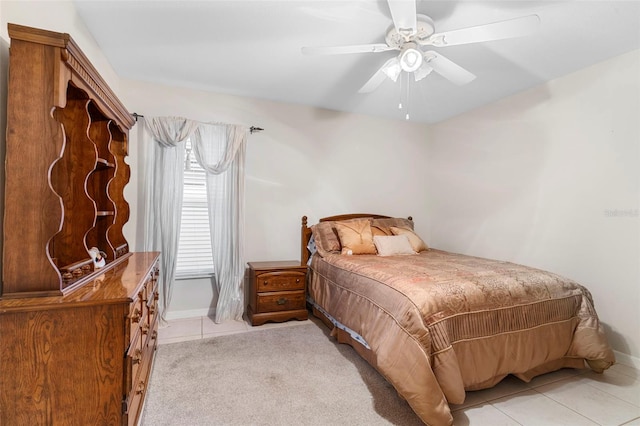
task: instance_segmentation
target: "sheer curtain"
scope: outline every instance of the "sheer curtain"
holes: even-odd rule
[[[161,251],[160,299],[161,317],[164,322],[172,295],[180,231],[184,170],[184,141],[191,136],[196,160],[207,172],[207,191],[216,286],[218,291],[215,322],[219,323],[229,319],[241,320],[244,309],[243,285],[244,270],[244,168],[247,134],[248,130],[245,126],[205,123],[174,117],[147,117],[146,122],[152,141],[147,142],[148,164],[146,168],[145,229],[144,251]]]
[[[171,299],[175,274],[176,260],[180,232],[182,197],[183,191],[185,146],[183,142],[195,131],[198,123],[187,119],[172,117],[148,117],[145,122],[152,138],[155,142],[149,141],[147,153],[149,157],[146,169],[145,238],[144,251],[161,251],[161,265],[159,281],[161,317],[163,321]]]
[[[242,126],[217,124],[199,126],[193,136],[194,157],[207,173],[207,192],[216,287],[218,291],[218,298],[215,317],[215,322],[220,323],[230,319],[241,320],[244,309],[244,294],[242,285],[244,277],[244,169],[247,134],[247,128]]]

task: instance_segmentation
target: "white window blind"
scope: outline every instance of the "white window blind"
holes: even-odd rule
[[[182,278],[207,276],[214,274],[207,201],[205,177],[205,172],[195,159],[190,141],[186,140],[182,214],[176,270],[176,278]]]

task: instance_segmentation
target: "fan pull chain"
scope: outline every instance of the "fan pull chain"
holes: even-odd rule
[[[404,72],[401,72],[400,75],[400,84],[401,88],[400,93],[400,100],[398,105],[398,109],[401,110],[403,109],[404,91],[403,89],[405,85],[405,77]]]
[[[405,120],[409,120],[410,118],[409,108],[410,104],[410,89],[411,75],[407,72],[403,72],[403,86],[401,89],[403,93],[404,98],[405,112],[406,110],[405,116]]]
[[[406,88],[406,102],[407,106],[406,107],[406,111],[405,120],[409,120],[410,116],[409,113],[409,100],[410,92],[409,88],[410,82],[409,74],[407,72],[406,81],[407,81]]]
[[[398,110],[405,110],[405,120],[409,120],[410,116],[409,112],[410,90],[409,86],[411,81],[410,77],[411,77],[410,73],[404,72],[404,71],[399,75],[401,88],[400,89],[400,100],[398,106]]]

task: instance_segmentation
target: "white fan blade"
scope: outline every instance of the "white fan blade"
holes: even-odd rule
[[[416,14],[416,0],[388,0],[388,3],[395,28],[399,34],[409,36],[415,34],[417,29]]]
[[[537,29],[540,23],[540,18],[536,15],[529,15],[522,17],[503,21],[435,34],[432,35],[425,40],[418,40],[418,44],[440,47],[497,40],[525,36],[533,34]]]
[[[317,47],[303,47],[301,50],[304,55],[324,55],[339,54],[362,53],[375,53],[396,49],[385,44],[379,44],[353,45],[349,46]]]
[[[458,65],[435,51],[425,52],[424,59],[429,66],[433,68],[433,70],[455,84],[459,85],[463,85],[473,81],[476,77],[475,75]]]
[[[373,75],[358,91],[360,93],[369,93],[373,91],[381,85],[387,77],[388,78],[393,79],[388,73],[391,68],[399,68],[399,64],[398,59],[394,57],[385,62]],[[399,73],[399,71],[395,76],[396,80]]]

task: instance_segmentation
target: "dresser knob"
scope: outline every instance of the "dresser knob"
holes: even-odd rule
[[[296,283],[299,283],[300,281],[299,277],[297,280],[296,278]]]
[[[281,298],[276,301],[276,303],[279,305],[284,305],[287,301],[287,299],[285,298]]]
[[[145,383],[142,381],[140,381],[137,388],[136,393],[137,394],[143,394],[145,391]]]
[[[136,308],[132,317],[132,321],[135,323],[139,322],[141,318],[141,311],[137,308]]]

